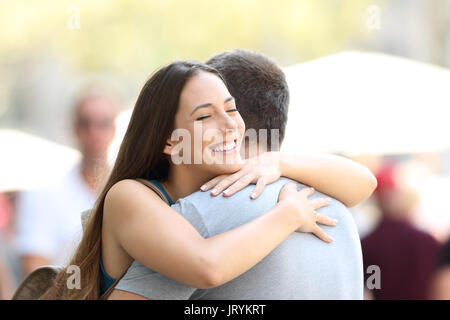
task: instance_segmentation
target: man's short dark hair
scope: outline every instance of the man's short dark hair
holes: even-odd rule
[[[279,145],[280,147],[284,137],[288,113],[289,97],[289,91],[285,76],[280,67],[273,61],[261,53],[240,49],[236,49],[230,52],[224,52],[211,57],[206,63],[219,71],[224,78],[227,86],[231,94],[235,99],[237,107],[246,125],[247,129],[254,128],[258,134],[259,129],[267,129],[267,139],[268,151],[271,151],[271,129],[279,129]]]

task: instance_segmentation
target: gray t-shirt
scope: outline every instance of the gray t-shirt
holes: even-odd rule
[[[321,225],[324,231],[334,239],[334,243],[326,243],[311,234],[294,232],[254,267],[232,280],[218,287],[207,289],[199,289],[185,285],[164,275],[149,269],[135,260],[115,289],[132,292],[153,299],[188,299],[261,300],[282,299],[286,300],[315,299],[363,299],[363,267],[360,241],[354,220],[349,210],[339,201],[332,199],[331,204],[316,211],[337,219],[339,223],[334,227]],[[260,196],[253,200],[249,197],[255,186],[251,185],[230,197],[217,196],[213,197],[207,192],[198,191],[176,202],[172,207],[189,221],[203,237],[207,238],[240,226],[250,221],[271,209],[277,202],[279,192],[285,183],[291,181],[302,187],[299,183],[286,178],[281,178],[274,183],[267,185]],[[326,196],[316,191],[309,199]]]

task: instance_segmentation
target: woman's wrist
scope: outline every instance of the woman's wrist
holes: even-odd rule
[[[292,231],[294,231],[301,227],[302,223],[301,215],[298,214],[294,201],[287,199],[284,200],[279,202],[275,205],[273,209],[286,220],[289,226],[292,226]]]

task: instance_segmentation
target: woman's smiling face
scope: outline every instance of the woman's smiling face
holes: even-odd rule
[[[245,130],[245,124],[236,107],[234,98],[230,94],[223,81],[217,76],[208,72],[200,71],[190,78],[186,83],[180,95],[179,106],[175,119],[175,128],[183,138],[178,141],[170,141],[172,158],[174,154],[181,154],[185,157],[183,162],[197,165],[208,172],[215,174],[224,174],[234,172],[240,169],[243,163],[240,153],[240,148]],[[189,150],[185,148],[190,148],[190,153],[186,154]],[[179,152],[182,145],[182,153]],[[191,141],[181,141],[187,139]]]

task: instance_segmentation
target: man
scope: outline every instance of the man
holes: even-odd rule
[[[19,196],[17,212],[17,236],[16,249],[21,259],[24,277],[39,266],[52,264],[59,265],[64,264],[74,249],[81,235],[80,211],[92,208],[109,172],[107,155],[108,148],[115,134],[115,120],[118,110],[115,100],[107,94],[98,92],[87,92],[81,96],[74,109],[73,128],[82,156],[81,162],[67,173],[62,179],[39,189],[25,192]]]
[[[379,300],[418,300],[429,299],[431,295],[433,277],[438,267],[440,246],[439,242],[430,234],[417,228],[413,223],[414,213],[419,200],[419,193],[414,187],[410,186],[405,178],[410,174],[407,163],[388,162],[383,164],[377,175],[378,186],[374,194],[382,215],[381,220],[373,231],[362,239],[362,249],[365,270],[369,265],[377,265],[380,269],[380,287],[367,292],[367,297]]]
[[[350,213],[340,201],[332,200],[329,206],[320,209],[328,216],[339,221],[334,228],[323,226],[324,231],[336,240],[331,244],[323,242],[310,233],[294,233],[254,267],[238,277],[218,287],[207,289],[198,289],[187,286],[149,269],[134,261],[115,289],[133,293],[149,299],[318,299],[363,299],[363,275],[361,249],[357,230]],[[272,139],[270,129],[279,129],[279,145],[284,137],[289,100],[289,92],[283,72],[276,64],[263,55],[243,50],[236,50],[217,55],[207,62],[222,74],[244,120],[247,128],[260,129],[268,129],[268,142]],[[213,197],[207,192],[198,191],[178,201],[172,207],[181,214],[206,238],[226,231],[241,225],[255,218],[275,205],[281,188],[290,179],[282,178],[266,186],[261,195],[253,200],[249,198],[254,186],[248,186],[230,197]],[[316,192],[312,198],[325,196]],[[272,151],[270,142],[266,151]],[[251,150],[246,150],[246,154],[251,154]]]
[[[450,237],[442,247],[439,256],[439,263],[436,271],[433,277],[433,283],[431,287],[431,292],[429,297],[434,300],[450,300]]]

